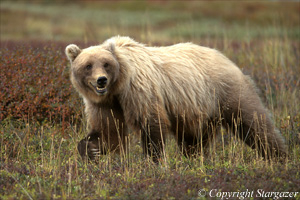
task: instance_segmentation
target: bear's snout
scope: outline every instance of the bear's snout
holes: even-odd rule
[[[105,88],[107,83],[107,78],[104,76],[100,77],[97,79],[97,84],[99,88]]]
[[[98,77],[95,84],[95,82],[89,82],[91,86],[95,89],[95,92],[99,95],[103,95],[107,92],[107,88],[106,88],[108,81],[108,79],[104,76],[100,76],[102,77]]]

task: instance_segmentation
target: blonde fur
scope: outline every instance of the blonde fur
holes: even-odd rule
[[[205,141],[213,134],[211,124],[217,127],[224,126],[231,126],[239,116],[243,119],[239,125],[243,131],[239,131],[238,136],[253,148],[254,139],[257,135],[261,141],[267,140],[268,145],[278,153],[285,154],[286,148],[283,138],[275,128],[273,123],[255,91],[255,88],[237,66],[216,50],[189,43],[183,43],[165,47],[148,47],[135,41],[128,37],[121,37],[117,36],[108,40],[101,45],[78,51],[76,47],[72,46],[66,49],[67,54],[72,64],[71,77],[72,83],[85,100],[87,116],[92,128],[95,132],[100,132],[102,127],[98,127],[99,114],[93,114],[96,110],[108,108],[117,113],[124,126],[142,132],[142,138],[145,154],[153,154],[159,158],[163,139],[161,133],[165,136],[169,132],[177,136],[178,144],[185,147],[189,151],[190,146],[197,146],[201,137]],[[81,69],[84,64],[91,59],[96,59],[98,63],[97,68],[98,70],[94,77],[98,77],[102,73],[109,77],[109,88],[107,94],[103,96],[98,95],[79,84],[83,76],[76,76],[76,69]],[[113,66],[113,72],[104,70],[101,64],[103,60],[108,60]],[[258,148],[268,149],[264,142],[260,142]],[[119,106],[119,110],[115,110],[116,106],[111,103],[113,100]],[[156,150],[150,150],[149,143],[153,146],[157,146]],[[116,135],[114,131],[108,135]]]

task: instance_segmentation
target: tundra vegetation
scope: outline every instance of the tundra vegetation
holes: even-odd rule
[[[0,96],[0,199],[202,199],[208,198],[210,192],[214,195],[230,192],[254,191],[254,195],[264,193],[265,198],[274,197],[275,192],[298,192],[300,187],[300,37],[299,2],[246,2],[242,3],[232,2],[223,3],[219,2],[170,2],[166,3],[153,1],[138,2],[95,2],[72,4],[65,1],[31,3],[1,1]],[[128,139],[128,148],[119,155],[111,153],[99,157],[97,162],[87,164],[81,161],[76,145],[86,134],[86,120],[83,113],[84,107],[82,100],[72,87],[69,78],[69,63],[64,54],[66,44],[75,43],[83,48],[100,43],[114,35],[127,35],[146,44],[159,46],[191,41],[197,44],[217,49],[238,65],[244,73],[251,76],[256,84],[265,105],[270,111],[288,146],[289,157],[283,162],[265,161],[253,150],[248,147],[224,129],[220,135],[211,146],[208,156],[199,155],[188,159],[180,152],[173,138],[168,138],[162,162],[155,164],[150,160],[143,157],[138,133],[132,133]],[[202,197],[197,194],[207,194]]]

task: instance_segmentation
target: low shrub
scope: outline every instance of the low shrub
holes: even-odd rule
[[[14,44],[1,48],[0,59],[0,90],[0,121],[9,118],[27,120],[35,120],[41,122],[49,121],[58,122],[71,121],[78,120],[81,115],[81,103],[80,99],[72,87],[69,79],[68,62],[64,54],[62,46],[50,44],[43,47],[38,47],[33,45],[29,46],[20,44]]]

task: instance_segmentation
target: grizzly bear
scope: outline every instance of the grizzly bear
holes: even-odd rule
[[[82,49],[73,44],[67,46],[65,52],[71,63],[70,77],[73,85],[82,97],[84,101],[89,130],[87,137],[80,141],[78,145],[79,152],[83,158],[89,158],[93,160],[97,155],[106,153],[108,151],[119,151],[126,148],[126,138],[129,130],[141,133],[141,141],[144,153],[152,157],[153,161],[157,162],[164,149],[165,136],[169,133],[175,136],[179,146],[187,156],[192,155],[206,148],[213,137],[220,132],[222,126],[237,136],[249,146],[258,150],[264,158],[286,155],[287,151],[284,139],[274,124],[256,92],[256,88],[250,78],[243,74],[237,66],[227,58],[216,50],[189,43],[184,43],[163,47],[149,47],[139,43],[128,37],[117,36],[109,39],[100,45]]]

